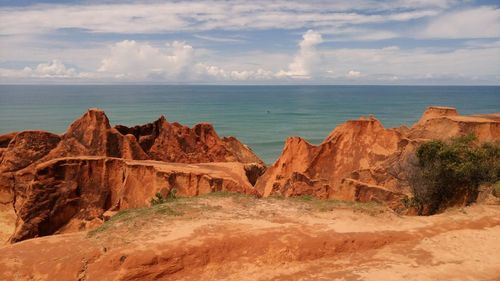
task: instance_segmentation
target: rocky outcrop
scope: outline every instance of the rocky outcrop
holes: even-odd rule
[[[257,180],[256,188],[264,197],[276,194],[287,196],[311,195],[322,198],[363,201],[368,200],[386,202],[395,206],[409,192],[408,177],[408,167],[411,163],[416,147],[421,143],[430,139],[443,139],[473,133],[482,141],[500,140],[500,113],[481,116],[459,116],[455,108],[429,107],[420,120],[411,128],[404,127],[392,129],[387,129],[376,119],[372,117],[350,120],[334,129],[320,145],[313,145],[298,137],[288,138],[280,158]]]
[[[49,153],[53,149],[55,148],[60,141],[60,137],[57,135],[40,131],[26,131],[12,135],[0,158],[0,227],[0,241],[4,241],[11,234],[16,218],[15,210],[16,204],[15,205],[16,194],[22,193],[26,190],[27,184],[32,178],[29,172],[21,172],[17,178],[17,183],[12,174],[27,167],[38,161]],[[22,197],[18,196],[19,202],[22,202]]]
[[[103,214],[107,211],[116,211],[124,209],[149,206],[151,199],[159,192],[166,198],[171,190],[175,188],[177,196],[194,196],[219,191],[236,192],[246,194],[256,195],[256,191],[250,183],[246,175],[245,164],[235,162],[229,163],[192,164],[190,165],[152,161],[138,161],[115,158],[83,156],[60,158],[48,161],[37,166],[33,180],[23,195],[24,201],[17,210],[18,219],[15,232],[11,238],[11,242],[15,242],[30,238],[48,235],[58,232],[67,232],[80,230],[99,225],[103,220]]]
[[[366,202],[375,201],[373,202],[394,204],[393,206],[394,208],[399,206],[399,201],[406,197],[403,193],[401,193],[389,190],[382,186],[373,185],[352,179],[348,178],[344,178],[341,182],[337,187],[332,193],[332,198],[340,200],[351,201]]]
[[[11,140],[6,148],[1,161],[0,170],[2,172],[10,172],[22,169],[28,166],[44,157],[52,150],[56,147],[61,140],[59,136],[51,133],[40,131],[26,131],[16,134]]]
[[[14,242],[33,237],[88,228],[100,224],[109,212],[130,208],[148,206],[152,197],[158,192],[166,196],[175,187],[179,196],[193,196],[215,191],[227,191],[264,196],[278,195],[291,196],[309,195],[325,199],[385,202],[395,209],[408,192],[408,169],[417,146],[424,141],[431,139],[443,139],[470,133],[476,134],[480,141],[500,140],[500,114],[477,116],[461,116],[452,108],[430,107],[413,127],[387,129],[374,117],[350,120],[334,129],[320,145],[314,145],[299,137],[289,138],[279,159],[267,170],[260,159],[248,147],[232,137],[220,138],[210,124],[202,123],[190,128],[177,123],[169,123],[164,116],[152,123],[131,127],[121,126],[111,127],[103,110],[91,109],[69,127],[65,134],[59,135],[37,131],[21,132],[0,136],[0,225],[10,225],[16,220],[15,231],[10,239]],[[1,237],[12,231],[2,226]]]
[[[220,139],[211,124],[205,123],[198,124],[191,128],[182,125],[178,123],[169,123],[163,116],[153,123],[129,128],[121,125],[112,128],[107,117],[101,109],[89,109],[86,113],[70,125],[68,129],[62,136],[40,131],[29,131],[4,135],[0,136],[0,146],[6,156],[0,163],[0,168],[4,171],[13,171],[21,169],[31,164],[38,163],[61,157],[82,156],[103,156],[139,160],[153,160],[184,163],[220,162],[263,163],[249,148],[232,137]]]
[[[408,137],[414,139],[440,139],[442,140],[461,135],[472,134],[476,135],[480,141],[492,141],[500,139],[500,114],[495,114],[471,116],[460,116],[455,109],[451,108],[435,107],[431,107],[425,111],[422,117],[412,128]]]
[[[289,138],[280,157],[257,182],[256,187],[263,196],[268,196],[274,194],[280,194],[285,196],[314,195],[320,198],[336,198],[336,192],[345,178],[363,179],[368,184],[377,185],[381,182],[377,178],[379,171],[384,169],[384,164],[386,160],[397,155],[409,142],[401,133],[393,129],[385,129],[376,118],[364,118],[359,120],[351,120],[339,126],[318,146],[313,145],[301,138]]]
[[[163,117],[150,124],[130,128],[123,126],[111,127],[106,115],[101,109],[90,109],[70,125],[63,136],[41,131],[27,131],[0,136],[0,225],[11,224],[13,213],[17,220],[16,235],[11,239],[14,241],[58,231],[75,217],[84,222],[98,218],[104,209],[100,197],[111,189],[126,190],[132,195],[120,198],[120,208],[141,206],[146,202],[158,191],[164,192],[173,185],[179,185],[181,195],[189,196],[220,189],[246,193],[254,193],[252,185],[265,169],[262,161],[246,146],[234,138],[219,138],[212,125],[204,123],[196,125],[192,128],[169,122]],[[109,177],[115,179],[113,170],[120,171],[127,175],[127,183],[137,181],[131,187],[121,188],[118,183],[106,181],[100,177]],[[160,172],[154,172],[159,166],[148,160],[156,160],[180,164],[169,164],[172,170],[164,173],[167,164],[163,165]],[[213,164],[213,172],[209,168],[189,164],[215,162],[231,163],[226,165],[222,163]],[[123,160],[92,160],[88,157],[96,157]],[[95,193],[89,195],[81,191],[90,189]],[[153,182],[162,186],[145,186]],[[0,230],[0,238],[4,238],[5,233]],[[148,194],[149,187],[155,192]],[[122,162],[126,160],[134,160],[135,162]],[[245,164],[237,164],[229,162],[240,162]],[[227,179],[237,177],[231,181]]]
[[[427,121],[431,119],[445,117],[449,117],[458,116],[458,112],[457,112],[456,108],[448,107],[435,106],[431,106],[426,109],[419,120],[416,124],[416,125],[420,124],[424,124]]]
[[[0,135],[0,148],[6,148],[12,139],[16,136],[17,132],[10,132],[12,133],[3,134],[5,135]]]
[[[134,136],[143,150],[150,159],[168,162],[191,163],[214,162],[230,162],[234,161],[246,163],[263,163],[249,148],[241,143],[234,137],[225,138],[221,139],[217,134],[211,124],[205,123],[196,124],[192,129],[175,122],[170,124],[163,116],[154,122],[149,124],[130,127],[119,125],[114,128],[122,134]]]
[[[129,159],[146,160],[148,157],[141,148],[134,137],[129,135],[124,135],[110,126],[109,120],[103,111],[98,109],[89,109],[84,115],[70,125],[65,134],[61,136],[61,141],[55,149],[50,152],[43,160],[48,160],[60,157],[79,156],[87,155],[90,156],[105,156]]]

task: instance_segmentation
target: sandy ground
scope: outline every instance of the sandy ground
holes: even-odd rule
[[[482,205],[450,210],[443,214],[430,217],[402,217],[380,206],[368,204],[352,204],[296,199],[258,199],[242,196],[210,196],[200,198],[179,200],[150,208],[127,211],[116,216],[99,228],[88,233],[73,233],[33,239],[0,248],[0,280],[500,280],[500,205]]]

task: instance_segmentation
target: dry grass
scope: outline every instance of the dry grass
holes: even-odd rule
[[[267,203],[272,203],[278,208],[283,207],[304,210],[310,212],[328,212],[338,209],[351,209],[355,212],[359,212],[373,216],[387,211],[386,207],[374,202],[365,203],[335,200],[326,200],[320,199],[310,196],[302,196],[285,198],[280,196],[274,196],[266,198],[257,198],[253,196],[238,193],[224,192],[215,192],[194,197],[179,197],[168,200],[164,203],[154,205],[150,207],[124,210],[119,212],[110,219],[97,228],[88,232],[88,237],[97,237],[117,227],[124,227],[129,228],[132,232],[134,227],[138,227],[149,222],[158,220],[162,221],[175,219],[190,220],[199,219],[203,217],[211,217],[216,213],[222,213],[226,212],[229,216],[233,212],[244,213],[249,217],[253,216],[251,212],[258,204]],[[228,202],[231,202],[232,208],[227,207]]]

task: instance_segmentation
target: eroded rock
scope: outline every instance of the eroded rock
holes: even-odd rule
[[[234,161],[246,163],[263,163],[251,150],[249,147],[243,144],[233,137],[220,138],[211,124],[205,123],[196,124],[192,129],[175,122],[170,124],[163,116],[152,123],[132,127],[128,127],[121,125],[115,127],[120,133],[133,135],[145,152],[146,152],[150,159],[168,162],[191,163],[214,162],[232,162]]]
[[[429,107],[418,122],[412,128],[402,127],[388,130],[376,119],[372,117],[350,120],[334,129],[320,145],[313,145],[298,137],[289,138],[286,142],[281,157],[257,180],[256,187],[262,196],[278,195],[289,196],[312,195],[317,197],[348,200],[389,202],[390,205],[403,198],[404,194],[409,194],[409,167],[414,160],[414,152],[420,143],[433,139],[444,139],[472,133],[476,135],[479,141],[489,141],[500,140],[500,114],[493,114],[478,116],[459,116],[455,108],[439,107]]]
[[[130,128],[123,126],[112,127],[104,111],[97,109],[90,109],[70,125],[66,132],[61,136],[41,131],[30,131],[0,135],[0,198],[1,208],[0,225],[11,225],[17,216],[16,232],[10,241],[19,241],[26,238],[99,225],[101,221],[100,215],[116,203],[114,199],[108,202],[108,194],[120,197],[118,209],[142,206],[157,192],[167,192],[173,186],[177,186],[181,195],[192,196],[212,191],[223,190],[246,193],[255,193],[252,185],[265,169],[262,161],[246,146],[234,138],[219,138],[212,125],[203,123],[190,128],[177,123],[170,123],[163,117],[152,123]],[[146,160],[156,160],[186,164],[169,164],[170,169]],[[204,167],[187,164],[222,162]],[[0,232],[2,241],[10,230]],[[116,195],[118,191],[127,194]],[[123,188],[122,181],[128,184]],[[135,162],[123,162],[127,159]],[[122,173],[120,178],[116,173]]]
[[[15,233],[11,237],[10,241],[15,242],[30,238],[48,235],[58,232],[66,232],[77,231],[98,225],[103,221],[105,212],[149,206],[152,199],[158,191],[166,198],[171,190],[175,188],[177,196],[194,196],[217,191],[237,192],[244,194],[256,195],[257,193],[247,178],[244,164],[235,162],[227,163],[193,164],[189,165],[154,161],[138,161],[115,158],[82,156],[61,158],[48,161],[37,166],[34,178],[27,189],[24,201],[17,210],[18,219]]]

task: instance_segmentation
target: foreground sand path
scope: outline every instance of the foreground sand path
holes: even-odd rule
[[[500,274],[500,205],[477,205],[469,208],[452,210],[434,217],[400,217],[382,208],[371,205],[350,205],[303,200],[257,199],[241,196],[209,196],[202,198],[180,200],[147,209],[125,212],[93,232],[58,235],[33,239],[0,248],[0,280],[403,280],[498,280]]]

